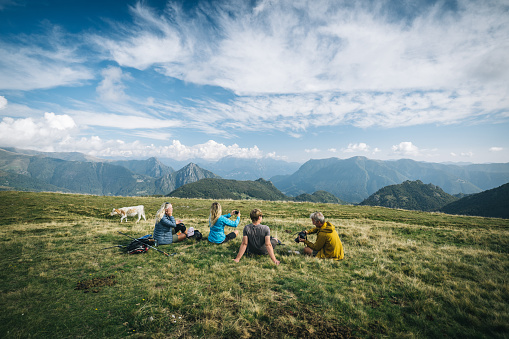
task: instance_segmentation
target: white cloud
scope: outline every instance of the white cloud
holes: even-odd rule
[[[491,112],[493,95],[484,91],[447,93],[442,91],[408,93],[400,91],[396,92],[353,92],[341,94],[325,93],[294,95],[249,96],[237,97],[226,103],[210,100],[196,103],[194,107],[171,105],[157,108],[182,114],[186,121],[191,121],[204,128],[210,128],[210,123],[230,127],[240,127],[250,130],[266,129],[283,131],[296,138],[300,137],[303,132],[313,128],[326,126],[351,125],[361,128],[380,126],[386,128],[431,124],[446,125],[470,120],[483,119],[486,110],[480,110],[479,106],[489,108],[491,118],[504,119],[504,111]],[[509,106],[509,97],[499,100],[500,104]]]
[[[76,125],[74,121],[70,116],[66,115],[57,115],[54,113],[45,113],[44,118],[46,123],[51,129],[55,129],[61,131],[66,130],[70,130],[76,127]]]
[[[420,8],[409,16],[398,16],[386,10],[385,1],[380,1],[374,6],[350,5],[324,0],[298,2],[288,0],[275,2],[262,2],[254,9],[244,4],[233,6],[228,1],[215,3],[213,14],[210,7],[200,6],[191,14],[176,6],[160,14],[140,3],[131,8],[135,24],[121,27],[114,37],[96,36],[91,40],[100,46],[119,64],[144,70],[152,66],[166,75],[192,83],[219,86],[233,91],[240,96],[225,104],[212,101],[198,103],[201,109],[181,107],[184,113],[204,129],[212,122],[231,121],[225,127],[245,126],[252,129],[257,128],[259,119],[272,129],[284,131],[297,138],[310,127],[349,124],[363,129],[374,126],[391,127],[456,123],[488,116],[492,119],[505,119],[509,110],[509,59],[505,58],[509,45],[506,39],[509,29],[502,3],[492,2],[488,4],[470,1],[460,2],[454,12],[441,3]],[[213,22],[204,18],[208,15],[214,18]]]
[[[129,133],[132,135],[137,136],[143,138],[155,140],[161,140],[163,141],[170,140],[172,134],[168,132],[163,131],[159,131],[155,129],[153,130],[149,130],[133,131]]]
[[[316,153],[319,153],[320,151],[319,149],[315,148],[311,149],[305,149],[304,151],[307,153],[314,153],[312,154]]]
[[[347,148],[342,151],[348,153],[357,152],[369,152],[370,148],[366,143],[362,143],[354,144],[350,143]]]
[[[173,140],[170,145],[157,146],[152,144],[148,145],[139,141],[127,142],[117,139],[104,140],[97,136],[77,138],[77,125],[69,115],[57,115],[53,113],[45,113],[44,117],[39,119],[28,118],[24,119],[14,119],[6,116],[0,123],[0,145],[32,149],[43,151],[54,151],[58,152],[75,151],[97,156],[132,157],[153,157],[169,158],[180,160],[199,158],[209,160],[216,160],[226,156],[231,156],[239,158],[261,158],[265,157],[280,158],[275,152],[265,154],[255,145],[251,147],[241,147],[237,144],[227,145],[210,140],[205,143],[190,146],[182,144],[179,140]],[[167,139],[170,135],[164,135],[159,139]]]
[[[126,86],[122,83],[124,79],[129,79],[131,76],[123,74],[121,69],[117,67],[108,67],[101,72],[103,79],[100,83],[96,90],[102,100],[109,101],[121,101],[127,99],[127,97],[124,91]]]
[[[504,150],[502,147],[492,147],[488,150],[491,152],[500,152]]]
[[[4,109],[7,105],[8,103],[7,99],[3,96],[0,96],[0,110]]]
[[[193,48],[192,45],[183,46],[181,41],[182,39],[179,32],[179,17],[171,18],[159,15],[139,2],[133,7],[129,7],[134,17],[134,23],[120,29],[117,36],[107,37],[103,35],[97,35],[88,37],[91,41],[99,46],[108,54],[111,59],[116,61],[120,66],[133,67],[142,70],[146,69],[151,66],[166,63],[174,63],[183,64],[187,63],[187,48]],[[190,42],[193,36],[189,36]]]
[[[383,0],[373,6],[339,4],[335,1],[319,0],[297,2],[286,0],[258,6],[254,9],[244,5],[233,6],[228,2],[217,2],[214,7],[200,7],[187,17],[185,10],[174,8],[161,15],[141,4],[133,7],[134,25],[125,26],[115,38],[95,37],[94,41],[110,53],[112,59],[122,65],[143,69],[156,64],[166,75],[199,84],[214,85],[230,89],[239,94],[256,93],[305,93],[321,91],[378,90],[448,88],[471,86],[502,85],[507,90],[506,80],[509,75],[509,62],[506,57],[508,45],[506,38],[509,25],[505,19],[506,14],[503,2],[480,3],[476,1],[459,2],[456,12],[441,8],[440,4],[419,8],[419,14],[412,19],[395,15],[389,11]],[[215,19],[212,28],[208,15]]]
[[[93,73],[81,63],[85,60],[79,55],[76,46],[70,45],[68,40],[63,37],[61,31],[55,28],[45,36],[25,36],[19,39],[17,45],[0,40],[0,89],[21,90],[45,89],[60,86],[76,86],[94,78]],[[46,44],[45,48],[40,46]]]
[[[0,124],[0,145],[6,146],[36,148],[41,150],[52,151],[55,144],[66,138],[75,131],[76,125],[71,117],[64,115],[56,115],[53,113],[45,113],[44,118],[37,119],[31,118],[19,119],[15,119],[8,117],[3,118]]]
[[[185,145],[178,140],[173,140],[170,145],[163,146],[147,145],[137,141],[129,143],[119,140],[103,140],[97,136],[91,138],[84,138],[76,140],[72,139],[65,140],[60,146],[64,149],[72,149],[95,156],[120,157],[150,157],[169,158],[177,160],[185,160],[198,158],[208,160],[217,160],[226,156],[231,156],[239,158],[261,158],[267,156],[275,158],[275,152],[265,156],[262,151],[256,146],[249,148],[240,148],[237,144],[227,145],[211,140],[203,144],[199,144],[191,146]]]
[[[88,126],[111,127],[127,130],[136,129],[155,129],[174,128],[183,126],[183,121],[174,119],[163,119],[146,116],[124,115],[119,114],[101,113],[81,111],[68,111],[67,113],[74,115],[74,120],[81,126]]]
[[[398,145],[393,145],[392,148],[393,152],[399,155],[406,156],[417,156],[421,153],[420,152],[419,148],[412,144],[412,142],[402,142]]]

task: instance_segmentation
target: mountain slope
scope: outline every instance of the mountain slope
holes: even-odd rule
[[[341,200],[349,202],[360,202],[378,189],[385,186],[393,184],[399,181],[404,181],[405,177],[387,167],[382,161],[373,161],[363,157],[356,157],[344,160],[333,158],[318,160],[311,160],[305,163],[297,172],[290,176],[284,177],[272,178],[275,186],[286,194],[295,195],[314,192],[318,190],[325,190],[340,198]]]
[[[59,187],[65,188],[73,192],[100,195],[149,195],[157,193],[153,178],[136,174],[123,167],[99,162],[89,162],[67,161],[51,158],[31,157],[27,171],[31,177]]]
[[[30,177],[25,175],[13,173],[8,172],[0,170],[0,190],[30,191],[35,192],[71,192],[64,188],[58,187]]]
[[[340,199],[330,193],[326,191],[317,191],[312,194],[305,193],[297,196],[293,198],[294,201],[305,202],[325,203],[344,204]]]
[[[499,187],[476,194],[468,196],[453,202],[441,208],[440,211],[446,213],[453,214],[477,216],[490,217],[509,218],[509,182]]]
[[[126,160],[112,161],[109,163],[116,165],[124,167],[135,173],[144,175],[156,178],[162,177],[175,172],[174,169],[164,164],[154,157],[144,160]]]
[[[379,190],[358,205],[380,206],[392,208],[397,208],[409,210],[434,211],[438,210],[442,207],[458,199],[444,192],[441,188],[431,184],[425,184],[418,180],[416,181],[406,181],[400,184],[387,186]]]
[[[155,183],[159,190],[167,194],[184,185],[191,183],[196,182],[202,179],[209,178],[221,178],[213,173],[204,169],[193,163],[189,163],[188,165],[175,172],[166,175],[162,177],[157,179]]]
[[[287,196],[278,190],[272,183],[261,178],[254,181],[243,181],[215,178],[207,178],[182,186],[169,194],[170,197],[192,198],[215,199],[223,199],[242,200],[251,199],[275,201],[291,201],[308,202],[325,203],[344,204],[341,200],[329,193],[324,191],[318,191],[312,194],[304,194],[294,198]]]
[[[284,175],[291,174],[298,170],[300,164],[293,162],[288,162],[269,158],[255,159],[249,159],[230,157],[224,157],[214,163],[200,163],[200,167],[208,169],[226,179],[245,180],[254,180],[258,178],[269,178],[278,175]]]
[[[231,199],[235,200],[252,199],[278,201],[291,200],[277,189],[271,182],[260,179],[253,181],[242,181],[213,178],[208,178],[182,186],[169,194],[168,196],[173,197],[195,198],[214,199]]]

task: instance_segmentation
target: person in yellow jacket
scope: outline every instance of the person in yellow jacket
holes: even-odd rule
[[[304,254],[309,255],[314,255],[318,258],[330,258],[336,260],[340,260],[344,258],[344,252],[342,244],[338,234],[335,229],[334,225],[326,221],[322,213],[320,212],[315,212],[310,215],[310,218],[315,228],[305,231],[306,234],[310,234],[317,233],[316,243],[313,243],[300,237],[299,238],[299,242],[303,242],[308,246],[304,248]]]

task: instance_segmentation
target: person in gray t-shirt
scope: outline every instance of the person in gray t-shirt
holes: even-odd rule
[[[265,225],[261,225],[262,218],[263,216],[261,210],[255,209],[251,211],[250,215],[252,223],[244,227],[242,242],[237,256],[234,260],[235,262],[239,262],[245,252],[255,254],[261,254],[263,255],[268,254],[273,262],[278,266],[280,262],[275,258],[274,251],[274,247],[281,242],[276,239],[271,237],[269,227]]]

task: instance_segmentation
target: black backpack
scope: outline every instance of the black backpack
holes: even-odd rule
[[[136,239],[138,240],[134,240],[126,246],[125,247],[126,253],[129,254],[135,254],[146,253],[150,247],[146,244],[153,246],[154,244],[154,240],[152,239]]]
[[[197,241],[201,240],[203,237],[200,231],[196,230],[194,230],[194,235],[190,237],[193,238]]]

